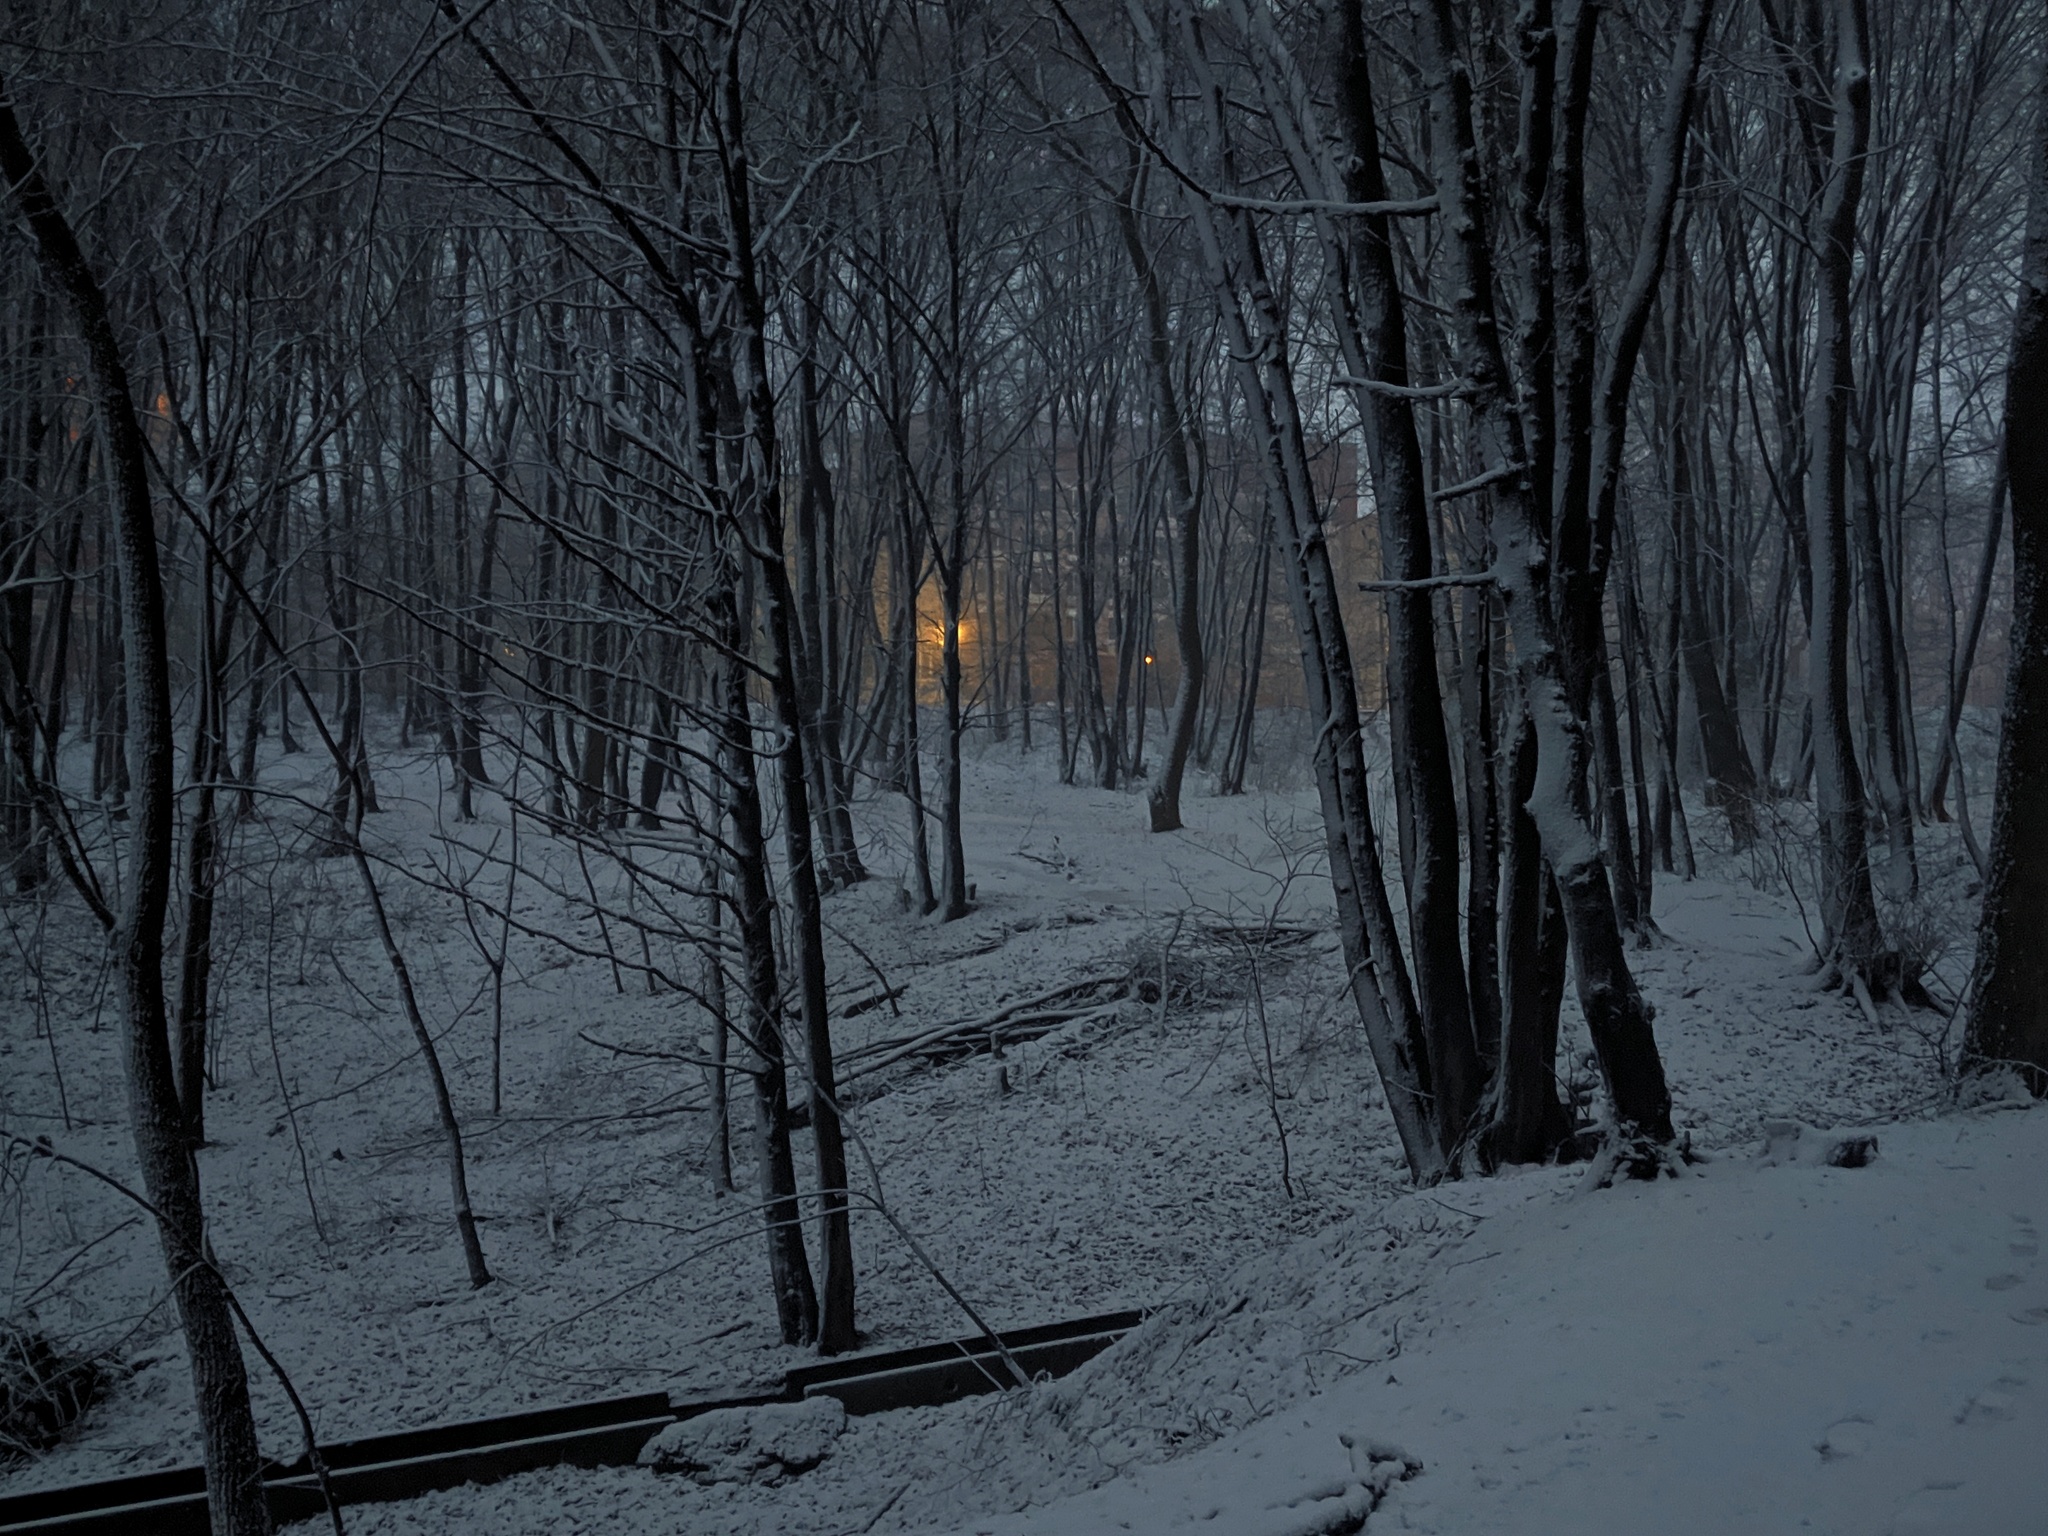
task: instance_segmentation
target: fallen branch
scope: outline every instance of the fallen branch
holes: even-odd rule
[[[671,1061],[703,1067],[711,1067],[762,1076],[763,1070],[732,1061],[720,1062],[713,1059],[682,1052],[620,1045],[597,1038],[586,1031],[578,1031],[578,1037],[587,1043],[620,1056]]]
[[[998,1037],[1023,1038],[1027,1030],[1039,1035],[1062,1023],[1102,1011],[1107,1004],[1123,997],[1129,990],[1129,977],[1121,974],[1071,982],[1038,995],[1009,1003],[987,1016],[950,1022],[909,1036],[883,1040],[840,1054],[842,1083],[876,1072],[916,1055],[937,1053],[941,1057],[972,1052],[948,1050],[948,1046],[986,1036],[992,1049]],[[1112,997],[1095,999],[1091,1006],[1063,1009],[1051,1006],[1098,992],[1107,987],[1116,988]]]

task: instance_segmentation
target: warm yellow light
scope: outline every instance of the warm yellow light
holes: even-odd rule
[[[1144,655],[1144,662],[1147,666],[1154,664],[1154,658],[1151,654]]]

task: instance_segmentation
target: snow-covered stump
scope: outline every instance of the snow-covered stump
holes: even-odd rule
[[[1765,1144],[1757,1159],[1763,1166],[1790,1166],[1858,1168],[1869,1165],[1878,1156],[1878,1139],[1872,1131],[1851,1128],[1819,1129],[1794,1120],[1771,1120],[1764,1123]]]
[[[837,1398],[818,1396],[796,1403],[722,1409],[677,1422],[658,1432],[639,1453],[638,1464],[660,1472],[682,1474],[705,1486],[723,1483],[776,1484],[816,1467],[828,1456],[845,1425],[846,1409]]]

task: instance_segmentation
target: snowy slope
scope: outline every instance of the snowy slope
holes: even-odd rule
[[[2037,1254],[2048,1216],[2048,1113],[2023,1110],[1881,1130],[1879,1158],[1861,1170],[1718,1162],[1685,1180],[1580,1194],[1552,1175],[1522,1177],[1519,1203],[1495,1210],[1431,1290],[1431,1322],[1382,1368],[1364,1370],[1220,1446],[1025,1515],[964,1523],[977,1536],[1047,1536],[1080,1530],[1306,1532],[1354,1479],[1363,1446],[1397,1446],[1424,1469],[1394,1486],[1365,1529],[1435,1533],[1782,1532],[2035,1536],[2048,1529],[2048,1277]]]
[[[979,1516],[1053,1532],[1225,1507],[1209,1529],[1282,1530],[1360,1513],[1352,1479],[1404,1470],[1368,1453],[1384,1441],[1424,1464],[1373,1519],[1440,1531],[1539,1530],[1538,1515],[1637,1496],[1702,1530],[1750,1528],[1741,1497],[1878,1532],[1917,1482],[1964,1479],[1949,1502],[1980,1497],[1982,1470],[1941,1471],[1936,1443],[1993,1446],[2028,1429],[2023,1312],[2048,1302],[2017,1255],[2027,1196],[1980,1192],[1942,1146],[2033,1133],[2036,1115],[1908,1123],[1943,1103],[1941,1019],[1892,1011],[1875,1021],[1812,985],[1801,915],[1772,868],[1711,857],[1712,878],[1657,883],[1660,940],[1630,957],[1652,1004],[1683,1131],[1717,1158],[1685,1182],[1580,1195],[1576,1170],[1539,1170],[1412,1194],[1343,989],[1310,794],[1291,781],[1239,799],[1191,798],[1186,833],[1150,837],[1139,797],[1057,785],[1047,762],[993,749],[969,763],[974,914],[950,926],[914,918],[894,898],[907,861],[892,799],[863,804],[872,883],[828,898],[838,1000],[891,984],[901,995],[835,1026],[845,1052],[1106,972],[1168,975],[1172,1007],[1134,998],[1007,1054],[863,1079],[853,1113],[890,1204],[953,1283],[1000,1327],[1146,1303],[1165,1313],[1086,1373],[1028,1396],[853,1422],[823,1466],[782,1486],[708,1487],[633,1471],[549,1473],[350,1515],[351,1531],[806,1533],[973,1529]],[[521,920],[584,945],[582,956],[517,939],[506,1000],[506,1112],[489,1114],[487,980],[451,899],[415,883],[504,832],[495,800],[469,828],[441,822],[432,761],[388,759],[376,835],[465,1121],[486,1246],[501,1283],[471,1294],[451,1249],[438,1148],[376,952],[330,863],[290,859],[231,913],[207,1188],[216,1242],[242,1295],[330,1437],[629,1389],[738,1390],[804,1358],[773,1340],[755,1218],[709,1188],[699,1074],[607,1049],[688,1044],[695,1023],[677,997],[618,982],[578,901],[579,861],[528,832],[528,856],[555,873],[520,884]],[[9,1491],[193,1459],[193,1417],[153,1240],[102,1186],[38,1166],[8,1186],[9,1288],[61,1337],[113,1350],[137,1369],[62,1448],[0,1477]],[[119,1172],[130,1167],[114,1031],[95,1028],[97,941],[29,982],[58,1025],[53,1043],[29,1010],[0,1010],[0,1118]],[[862,1325],[878,1348],[960,1334],[965,1322],[920,1263],[871,1212],[856,1214]],[[1884,1126],[1882,1158],[1868,1169],[1751,1168],[1747,1152],[1777,1117]],[[1272,917],[1311,933],[1260,958],[1202,935]],[[289,1455],[297,1435],[274,1383],[254,1380],[266,1445]],[[1923,1360],[1955,1288],[1992,1311]],[[1575,1004],[1566,1003],[1566,1086],[1591,1089]],[[1924,1465],[1887,1449],[1925,1404]],[[1711,1471],[1720,1491],[1660,1499]],[[1323,1489],[1321,1508],[1258,1513]],[[1983,1247],[1983,1263],[1955,1268],[1954,1243]]]
[[[1443,1202],[1465,1212],[1429,1231],[1418,1195],[1248,1265],[1206,1297],[1175,1306],[1075,1376],[1025,1396],[856,1420],[822,1468],[783,1485],[706,1487],[640,1472],[549,1472],[350,1514],[357,1536],[445,1533],[951,1531],[963,1536],[1054,1536],[1106,1532],[1306,1536],[1348,1530],[1535,1536],[1632,1531],[2039,1536],[2048,1521],[2048,1290],[2038,1234],[2048,1219],[2048,1112],[2018,1108],[1878,1129],[1877,1159],[1854,1170],[1723,1157],[1676,1181],[1590,1190],[1568,1170],[1545,1170],[1455,1189]]]

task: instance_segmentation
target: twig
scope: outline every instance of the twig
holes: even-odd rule
[[[897,1488],[857,1531],[852,1536],[866,1536],[897,1503],[913,1484],[915,1478],[901,1483]]]
[[[1465,481],[1441,488],[1432,493],[1432,499],[1441,502],[1469,495],[1527,472],[1528,465],[1516,463],[1498,466]]]
[[[1469,381],[1462,380],[1425,386],[1399,385],[1378,379],[1348,375],[1335,375],[1332,383],[1381,395],[1414,400],[1458,397],[1469,392],[1471,387]]]
[[[1358,583],[1358,589],[1363,592],[1421,591],[1473,586],[1493,586],[1499,584],[1499,574],[1493,567],[1475,571],[1459,571],[1423,578],[1362,581]]]
[[[727,1070],[759,1076],[764,1075],[764,1069],[750,1067],[734,1062],[721,1063],[712,1059],[686,1053],[620,1045],[597,1038],[585,1031],[578,1031],[578,1037],[587,1043],[621,1056],[665,1060],[706,1067],[722,1067]]]

